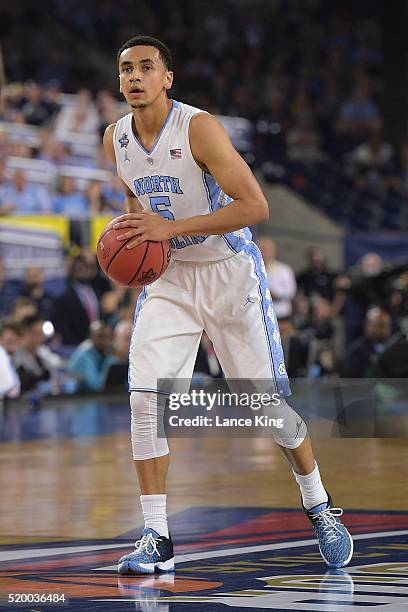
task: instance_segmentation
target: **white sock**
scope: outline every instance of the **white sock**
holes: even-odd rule
[[[145,528],[150,528],[155,530],[158,534],[167,538],[169,537],[166,509],[166,494],[156,494],[152,495],[140,495],[142,510],[145,523]]]
[[[293,471],[296,480],[300,488],[304,507],[308,510],[317,505],[328,501],[328,496],[322,483],[317,463],[315,461],[315,468],[309,475],[300,475]]]

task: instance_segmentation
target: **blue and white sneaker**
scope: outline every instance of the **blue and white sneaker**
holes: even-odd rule
[[[328,501],[315,506],[309,510],[303,509],[313,525],[318,541],[320,553],[327,565],[331,568],[341,568],[347,566],[352,557],[353,551],[353,541],[351,536],[347,529],[343,524],[340,519],[343,514],[343,509],[332,507],[332,499],[328,493]]]
[[[123,556],[119,559],[118,566],[118,572],[123,575],[130,574],[136,575],[145,574],[153,574],[155,571],[160,572],[171,572],[175,571],[173,547],[171,537],[167,538],[158,534],[157,532],[150,528],[144,528],[141,539],[135,542],[135,550],[131,553]]]

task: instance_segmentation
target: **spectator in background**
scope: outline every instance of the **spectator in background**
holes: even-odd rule
[[[49,106],[52,110],[53,114],[53,118],[56,115],[60,108],[61,83],[58,79],[52,78],[47,81],[43,87],[43,99]]]
[[[53,212],[71,217],[84,217],[89,215],[89,204],[83,192],[76,188],[75,183],[73,178],[69,176],[63,176],[59,175],[57,182],[57,189],[56,194],[53,199]]]
[[[5,397],[17,397],[20,392],[20,381],[12,361],[12,357],[18,348],[19,344],[20,329],[18,325],[10,320],[4,319],[0,321],[0,400]]]
[[[21,391],[24,392],[32,390],[41,382],[50,380],[56,369],[62,366],[62,362],[58,356],[50,351],[45,344],[45,336],[43,332],[43,321],[41,317],[37,315],[32,315],[24,318],[20,323],[21,331],[20,346],[15,353],[13,359],[21,384]]]
[[[295,297],[293,301],[293,314],[291,318],[291,321],[294,326],[296,330],[305,330],[309,329],[311,324],[310,320],[311,312],[311,302],[302,292],[298,292]]]
[[[379,275],[383,271],[384,267],[384,262],[380,255],[374,252],[369,252],[362,256],[359,263],[362,277],[367,278],[373,278]]]
[[[366,141],[359,145],[348,157],[351,167],[351,171],[356,175],[360,174],[364,176],[368,187],[379,195],[384,175],[389,176],[393,171],[395,176],[397,173],[393,168],[393,150],[391,145],[382,139],[381,126],[372,128],[369,140]],[[402,198],[401,181],[396,191],[398,195]],[[382,192],[382,197],[393,197],[391,193]]]
[[[86,194],[88,205],[88,215],[93,216],[100,214],[104,206],[104,200],[102,186],[101,181],[94,180],[89,182],[86,190]]]
[[[132,322],[128,320],[120,320],[116,325],[114,329],[113,336],[113,355],[117,358],[119,362],[128,364],[129,358],[129,350],[133,326]]]
[[[120,321],[125,320],[133,321],[133,316],[135,304],[139,292],[133,289],[132,291],[125,287],[117,285],[114,285],[110,290],[103,293],[100,303],[101,313],[101,318],[113,327]],[[129,311],[131,311],[130,317],[129,315]]]
[[[21,328],[20,324],[14,321],[10,318],[3,317],[5,318],[0,319],[0,344],[7,353],[12,356],[15,353],[19,346],[19,342],[21,333]]]
[[[97,93],[97,107],[99,114],[100,125],[99,126],[99,133],[102,141],[103,135],[107,126],[110,124],[117,122],[121,115],[116,98],[114,96],[110,91],[102,90]]]
[[[349,158],[353,166],[357,168],[358,171],[376,171],[380,172],[385,170],[391,164],[393,157],[393,150],[391,145],[382,139],[382,132],[380,126],[375,126],[371,131],[369,140],[364,142],[351,152]]]
[[[98,265],[95,251],[88,247],[82,247],[81,252],[81,257],[88,269],[90,283],[99,300],[103,294],[111,289],[111,283]]]
[[[381,277],[385,269],[385,264],[381,257],[375,252],[368,252],[359,260],[358,265],[346,274],[341,274],[335,279],[334,286],[336,293],[334,304],[334,308],[337,313],[341,312],[343,316],[345,325],[346,344],[349,345],[361,335],[363,334],[365,317],[369,307],[373,305],[382,304],[383,302]]]
[[[73,260],[66,290],[63,293],[56,301],[53,317],[53,321],[56,331],[60,333],[62,338],[63,344],[74,347],[84,341],[88,336],[90,324],[99,318],[99,304],[98,297],[91,283],[93,277],[94,271],[87,262],[83,255]]]
[[[52,296],[47,293],[44,287],[44,275],[43,270],[35,266],[31,266],[25,269],[25,284],[22,290],[22,296],[26,297],[31,300],[40,316],[45,320],[51,320],[53,309],[53,301]]]
[[[100,302],[101,318],[113,327],[119,322],[120,318],[119,314],[120,305],[124,298],[126,291],[126,287],[116,285],[109,291],[105,292],[101,298]]]
[[[19,323],[24,319],[29,316],[37,315],[38,314],[36,305],[31,298],[25,296],[21,296],[16,298],[12,305],[10,314],[13,321]]]
[[[9,146],[10,148],[9,138],[7,133],[4,128],[3,129],[0,125],[0,169],[2,163],[5,164],[5,160],[6,158],[9,154]],[[0,112],[1,110],[1,98],[0,100]],[[0,183],[2,180],[1,175],[0,177]],[[1,111],[0,113],[0,118],[1,116]]]
[[[128,375],[129,349],[133,326],[132,320],[120,320],[114,328],[112,348],[112,358],[106,378],[106,390],[125,389],[128,385]]]
[[[374,376],[374,373],[379,356],[384,351],[386,343],[390,338],[392,331],[391,318],[388,312],[378,307],[373,307],[367,311],[364,329],[364,335],[356,340],[347,351],[341,367],[341,376],[344,378],[365,378]]]
[[[119,315],[121,320],[128,320],[133,322],[136,307],[138,298],[140,294],[139,290],[132,289],[127,291],[123,299],[120,304]]]
[[[50,137],[47,135],[46,139],[41,148],[39,153],[38,158],[53,164],[57,167],[63,165],[72,165],[72,157],[66,144],[58,140],[54,140],[51,133]]]
[[[19,283],[11,280],[6,280],[6,267],[5,262],[0,256],[0,317],[10,314],[13,304],[20,291],[20,287]]]
[[[115,172],[115,167],[111,160],[107,156],[102,143],[95,151],[95,157],[94,159],[95,163],[95,167],[111,172]]]
[[[67,372],[77,378],[78,382],[78,391],[87,392],[102,391],[105,387],[107,377],[110,367],[114,360],[110,353],[112,346],[112,330],[107,324],[99,320],[91,322],[89,338],[80,344],[71,356],[67,368]]]
[[[213,345],[206,332],[203,332],[198,351],[196,361],[194,368],[194,373],[207,376],[214,378],[222,376],[222,370],[214,349]]]
[[[329,340],[332,338],[334,330],[332,321],[333,317],[333,311],[330,302],[321,296],[316,296],[312,302],[311,322],[311,326],[314,330],[315,336],[318,340]]]
[[[7,200],[7,190],[10,186],[10,182],[6,176],[6,165],[5,160],[0,158],[0,216],[12,214],[15,210],[16,206],[14,203]]]
[[[275,244],[271,238],[265,236],[258,238],[258,245],[263,257],[266,269],[268,284],[272,297],[276,315],[278,319],[290,317],[292,312],[292,302],[296,293],[296,279],[292,268],[287,264],[280,261],[276,260],[276,248]]]
[[[320,249],[316,247],[312,247],[307,254],[308,267],[304,271],[300,273],[297,279],[298,288],[305,296],[310,297],[317,295],[319,295],[331,301],[333,297],[333,291],[332,286],[334,278],[334,275],[327,270],[327,266]]]
[[[403,389],[406,389],[406,380],[408,376],[408,339],[406,330],[398,330],[389,340],[383,350],[378,356],[373,375],[376,378],[397,378],[402,379]]]
[[[377,105],[370,97],[368,89],[366,85],[361,83],[354,88],[350,98],[345,101],[340,108],[337,129],[338,133],[350,137],[350,142],[357,142],[362,140],[368,136],[373,128],[377,128],[380,124],[380,113]]]
[[[323,161],[325,157],[320,147],[320,136],[308,111],[302,111],[298,116],[295,124],[292,128],[288,130],[286,138],[287,154],[289,161],[295,161],[302,162],[306,164],[313,163],[317,163]]]
[[[80,89],[76,95],[74,104],[63,107],[59,114],[57,115],[55,127],[56,134],[62,136],[70,133],[93,134],[97,134],[99,123],[99,117],[90,93],[87,89]]]
[[[13,156],[21,158],[30,159],[34,156],[34,149],[28,145],[23,142],[13,142],[11,141],[9,145],[9,150],[10,156]]]
[[[291,319],[285,318],[279,319],[279,326],[285,358],[285,363],[288,374],[292,377],[303,377],[307,374],[307,370],[310,351],[310,334],[306,332],[299,332],[295,327]]]
[[[102,194],[104,199],[102,212],[109,214],[110,213],[123,213],[124,209],[124,193],[120,178],[116,174],[111,176],[112,177],[109,183],[106,183],[103,189]]]
[[[47,192],[42,186],[29,183],[27,181],[25,172],[22,169],[18,168],[14,170],[12,181],[8,184],[0,186],[0,200],[13,206],[13,213],[18,214],[27,214],[46,213],[52,210],[51,199]]]
[[[36,126],[42,126],[48,124],[56,112],[57,107],[45,98],[43,90],[38,84],[33,81],[29,81],[25,86],[24,90],[24,94],[19,103],[19,109],[25,123]]]

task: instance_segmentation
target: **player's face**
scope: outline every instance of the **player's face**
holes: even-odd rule
[[[136,46],[122,52],[119,61],[119,68],[120,90],[128,103],[133,108],[143,108],[155,101],[163,92],[171,87],[173,78],[173,73],[167,70],[160,56],[159,50],[151,46]]]

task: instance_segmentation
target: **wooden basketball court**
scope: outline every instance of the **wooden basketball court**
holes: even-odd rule
[[[0,473],[1,506],[0,555],[0,610],[11,610],[18,606],[28,610],[59,609],[63,601],[40,602],[40,596],[65,595],[65,607],[74,610],[221,610],[226,607],[281,610],[331,610],[357,609],[403,610],[408,604],[408,493],[407,442],[405,438],[315,438],[314,445],[323,479],[335,502],[345,510],[345,522],[355,538],[355,556],[346,571],[329,571],[319,555],[309,523],[300,509],[299,492],[288,465],[273,442],[265,438],[182,438],[170,440],[172,454],[168,487],[169,523],[176,549],[176,576],[119,577],[115,569],[118,557],[131,549],[143,523],[138,499],[139,491],[132,462],[128,426],[129,416],[125,397],[108,402],[102,398],[64,401],[34,409],[10,408],[1,414]],[[10,594],[21,594],[20,602],[9,601]]]

